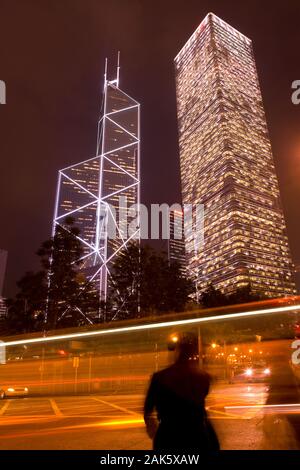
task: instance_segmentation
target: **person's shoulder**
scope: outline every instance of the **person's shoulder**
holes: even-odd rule
[[[161,383],[175,378],[177,379],[181,377],[183,378],[188,376],[190,377],[194,377],[195,380],[199,380],[203,383],[210,384],[211,378],[209,374],[198,366],[194,367],[188,367],[185,365],[175,363],[161,370],[154,373],[152,377],[152,383]]]
[[[169,375],[173,372],[174,368],[174,364],[172,365],[167,367],[161,370],[154,373],[152,377],[152,380],[157,381],[159,381],[165,377]]]
[[[206,379],[206,380],[210,381],[211,377],[210,374],[200,367],[197,367],[196,370],[197,375],[204,379]]]
[[[208,379],[210,379],[210,374],[206,371],[200,367],[198,367],[197,370],[199,375]]]
[[[193,366],[188,369],[188,373],[190,377],[192,377],[196,380],[201,382],[204,383],[210,384],[211,380],[211,376],[204,370],[201,367],[197,366]]]

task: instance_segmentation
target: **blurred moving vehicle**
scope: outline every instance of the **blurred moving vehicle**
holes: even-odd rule
[[[230,375],[230,379],[229,383],[238,382],[245,382],[249,383],[258,382],[268,382],[271,376],[271,369],[267,364],[263,362],[257,363],[252,363],[245,366],[237,365],[233,368]]]
[[[248,382],[263,382],[268,381],[271,375],[271,369],[267,366],[263,364],[254,364],[246,369],[244,372],[245,377]]]
[[[0,399],[3,399],[11,397],[24,397],[28,396],[28,392],[29,392],[28,388],[23,386],[19,386],[15,387],[11,386],[0,386]]]

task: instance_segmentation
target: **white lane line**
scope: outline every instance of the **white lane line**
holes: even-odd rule
[[[55,415],[55,416],[59,417],[63,417],[64,416],[60,409],[59,408],[55,400],[53,399],[49,399],[51,406]]]
[[[126,413],[136,416],[141,416],[141,413],[138,413],[128,409],[111,403],[100,399],[100,398],[95,397],[91,397],[92,399],[97,401],[105,405],[107,405],[112,407],[118,410],[120,410]]]
[[[8,408],[11,402],[7,401],[3,407],[1,408],[0,413],[1,416],[4,415],[4,414]]]

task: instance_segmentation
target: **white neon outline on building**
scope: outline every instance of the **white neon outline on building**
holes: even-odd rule
[[[140,104],[119,88],[119,54],[118,57],[117,79],[111,81],[107,80],[107,59],[105,63],[104,86],[104,111],[98,122],[96,156],[67,167],[59,171],[52,234],[53,236],[57,225],[63,226],[62,222],[66,217],[78,214],[84,215],[84,211],[96,206],[95,224],[93,242],[85,240],[82,232],[78,238],[85,245],[85,252],[81,259],[82,261],[94,256],[93,264],[96,269],[90,280],[94,280],[99,275],[99,282],[98,286],[100,299],[105,301],[107,297],[107,287],[110,270],[108,265],[121,250],[126,248],[128,243],[132,238],[140,240],[140,210],[137,211],[138,229],[133,235],[119,238],[120,242],[113,253],[108,253],[107,223],[109,211],[119,233],[118,224],[111,211],[107,200],[117,194],[124,193],[128,190],[136,188],[135,204],[140,207]],[[110,192],[104,191],[104,183],[105,161],[119,170],[119,174],[126,176],[132,180],[122,188],[116,187]],[[70,176],[70,172],[90,171],[85,166],[94,162],[98,164],[92,170],[98,173],[98,194],[93,193],[88,181],[86,185]],[[122,131],[124,137],[133,140],[120,146],[107,150],[107,121],[111,124]],[[77,197],[87,196],[87,200],[79,206],[75,201],[68,201],[70,210],[60,206],[60,199],[63,189],[68,188],[66,180],[70,182],[72,191],[78,189]],[[130,156],[133,162],[136,175],[130,173],[125,167],[113,160],[117,153],[125,149],[130,150],[131,146],[135,146]],[[111,111],[107,109],[108,92],[115,91],[130,102],[123,108]],[[122,121],[122,126],[118,121],[118,117],[131,110],[136,110],[136,135],[131,132]]]

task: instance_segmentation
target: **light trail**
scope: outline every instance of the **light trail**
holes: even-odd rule
[[[141,424],[144,425],[144,419],[142,418],[138,418],[134,419],[130,419],[118,420],[113,420],[111,421],[98,423],[97,426],[102,427],[118,426],[129,425]]]
[[[75,379],[71,378],[70,379],[60,380],[46,380],[42,382],[39,380],[34,381],[14,380],[14,386],[22,386],[26,385],[27,387],[31,387],[35,386],[44,387],[60,385],[70,385],[75,384]],[[76,382],[78,384],[84,384],[93,383],[97,384],[105,382],[117,382],[121,380],[124,380],[124,376],[108,376],[106,377],[84,378],[78,378]],[[149,379],[149,375],[137,375],[139,376],[131,375],[126,375],[126,381],[141,381]],[[1,379],[1,386],[9,386],[11,383],[11,379],[7,380]]]
[[[260,408],[272,409],[272,408],[276,409],[283,408],[300,411],[300,403],[296,403],[294,404],[275,404],[267,405],[263,404],[249,405],[238,405],[226,406],[223,408],[231,410],[237,409],[235,410],[242,409],[247,409]]]
[[[223,320],[235,319],[279,313],[283,313],[300,310],[300,304],[290,306],[250,311],[230,314],[216,315],[217,316],[195,318],[191,319],[170,321],[126,327],[113,328],[86,332],[57,335],[53,336],[10,341],[1,343],[1,347],[4,347],[38,343],[45,343],[78,338],[84,338],[121,333],[127,333],[139,331],[157,329],[177,326],[198,325],[196,324],[206,323]]]
[[[132,426],[144,426],[144,418],[137,418],[135,419],[113,420],[101,422],[96,421],[91,423],[57,427],[45,429],[46,430],[41,429],[35,430],[31,432],[22,432],[9,434],[5,434],[1,435],[1,440],[7,439],[6,440],[22,438],[31,438],[58,434],[62,434],[67,432],[78,431],[85,428],[113,427]]]

